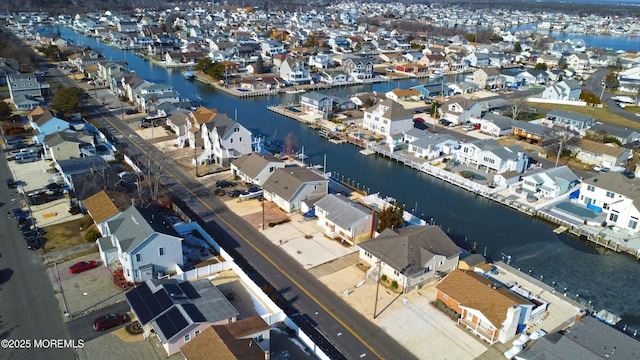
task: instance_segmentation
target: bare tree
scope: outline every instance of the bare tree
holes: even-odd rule
[[[295,135],[291,132],[286,135],[286,136],[284,140],[283,148],[283,152],[287,155],[291,155],[295,153],[297,149],[298,145],[297,139]]]
[[[578,133],[568,128],[560,127],[554,127],[549,133],[548,135],[551,141],[546,147],[547,151],[556,153],[556,159],[555,166],[558,167],[559,160],[565,150],[571,145],[575,145],[580,141],[580,137]]]

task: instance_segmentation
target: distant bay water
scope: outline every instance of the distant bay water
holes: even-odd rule
[[[582,39],[589,48],[600,48],[611,49],[615,51],[621,50],[626,51],[640,51],[640,37],[635,37],[619,35],[606,35],[584,34],[547,31],[542,32],[558,40],[563,41],[568,39],[575,40]],[[528,25],[506,29],[512,32],[528,30],[537,32],[536,28],[537,24],[526,24]]]

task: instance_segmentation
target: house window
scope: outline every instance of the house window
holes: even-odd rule
[[[191,336],[190,334],[186,334],[184,337],[184,342],[187,342],[191,340]]]
[[[141,254],[136,254],[136,262],[140,262],[141,260]]]
[[[466,315],[466,317],[468,321],[472,321],[473,319],[473,314],[469,312],[467,312]]]
[[[595,191],[595,187],[591,185],[588,185],[587,187],[587,191],[590,191],[591,192]]]
[[[444,299],[448,299],[450,297],[446,294],[444,294],[442,295]]]
[[[610,220],[615,223],[616,221],[617,223],[618,218],[618,214],[614,212],[612,212],[609,217],[609,221]]]
[[[270,173],[275,171],[275,167],[270,167],[269,170]]]
[[[239,137],[239,142],[242,142],[242,137]]]
[[[130,276],[130,272],[129,269],[126,269],[126,276],[129,277]]]
[[[614,193],[609,191],[607,191],[606,194],[606,196],[613,199],[614,197]]]
[[[230,143],[233,143],[233,140],[235,139],[231,138],[230,141]]]
[[[635,229],[637,228],[638,220],[633,218],[629,220],[628,228],[636,230]]]
[[[393,270],[395,271],[393,272],[395,276],[399,276],[400,274],[397,270]]]
[[[201,330],[196,330],[194,334],[194,336],[198,336],[201,332]]]
[[[161,247],[157,250],[159,250],[159,256],[163,256],[165,254],[165,250],[164,247]]]

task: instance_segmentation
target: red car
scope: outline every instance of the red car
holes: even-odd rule
[[[95,331],[103,331],[114,327],[118,325],[126,323],[129,320],[125,314],[108,314],[95,319],[93,327]]]
[[[92,260],[93,261],[85,261],[79,262],[71,266],[70,267],[70,273],[75,274],[83,272],[97,267],[98,263],[97,262]]]

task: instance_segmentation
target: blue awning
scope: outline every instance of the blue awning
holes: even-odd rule
[[[578,198],[580,193],[580,189],[577,189],[577,190],[571,193],[570,194],[569,198],[572,199],[576,199]]]
[[[303,214],[303,217],[308,219],[317,217],[316,216],[315,213],[315,208],[313,208],[307,212]]]

